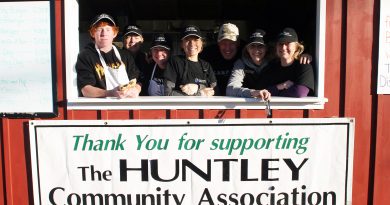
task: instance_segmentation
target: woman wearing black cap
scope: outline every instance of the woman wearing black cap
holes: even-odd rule
[[[267,76],[268,81],[269,80],[267,89],[270,91],[273,96],[300,97],[305,97],[314,92],[314,78],[313,69],[310,64],[300,64],[299,60],[298,60],[304,49],[304,46],[298,42],[298,38],[297,34],[294,29],[290,28],[286,28],[279,34],[276,48],[276,52],[278,59],[270,64],[270,71]]]
[[[266,69],[268,64],[268,60],[266,57],[267,52],[267,48],[265,44],[264,39],[265,32],[260,29],[256,29],[251,35],[248,43],[245,47],[242,52],[242,57],[236,61],[232,72],[227,85],[226,94],[229,96],[245,97],[249,98],[252,97],[256,98],[260,98],[264,100],[269,100],[271,96],[267,90],[263,89],[265,86],[262,79],[262,74]]]
[[[169,39],[163,34],[159,34],[153,39],[152,45],[150,49],[153,62],[148,68],[144,70],[145,80],[144,84],[143,82],[144,89],[142,90],[147,91],[146,95],[153,96],[164,96],[164,72],[167,66],[168,60],[170,56],[171,50],[171,43]]]
[[[106,14],[102,14],[95,17],[90,27],[90,35],[94,42],[88,45],[79,55],[76,63],[77,81],[80,96],[89,97],[117,97],[121,98],[132,97],[137,97],[141,91],[141,87],[137,82],[139,72],[131,55],[127,52],[118,49],[112,44],[119,31],[112,17]]]
[[[186,27],[182,33],[181,44],[182,49],[184,50],[185,56],[175,56],[171,58],[164,73],[164,79],[165,95],[204,96],[214,96],[214,88],[217,82],[214,73],[210,64],[198,57],[199,53],[202,51],[203,47],[202,35],[198,27],[190,25]]]

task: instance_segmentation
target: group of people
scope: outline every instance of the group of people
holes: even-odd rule
[[[239,37],[239,29],[233,23],[225,23],[220,27],[216,44],[204,48],[204,38],[199,28],[194,25],[185,26],[180,37],[180,46],[184,55],[171,56],[172,46],[170,39],[165,34],[160,34],[154,37],[150,48],[151,60],[148,60],[148,56],[139,49],[144,40],[141,29],[134,25],[129,25],[123,33],[123,49],[118,49],[113,43],[114,38],[119,34],[119,28],[112,17],[106,14],[100,14],[94,18],[90,26],[89,32],[93,41],[79,55],[76,63],[77,83],[80,96],[89,97],[107,97],[132,98],[140,95],[161,96],[215,96],[213,95],[260,98],[267,101],[273,96],[304,97],[314,93],[314,78],[313,69],[310,64],[311,56],[303,54],[304,46],[299,43],[297,34],[293,28],[286,28],[278,35],[276,45],[276,54],[271,53],[269,47],[265,41],[266,31],[259,29],[250,34],[248,42],[244,43]]]

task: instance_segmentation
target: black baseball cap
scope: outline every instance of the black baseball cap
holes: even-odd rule
[[[169,50],[171,49],[171,44],[170,39],[169,39],[163,34],[159,34],[154,37],[150,50],[151,49],[157,47],[161,47],[166,49]]]
[[[202,35],[200,30],[197,26],[193,25],[189,25],[185,27],[182,32],[181,37],[182,40],[187,37],[190,36],[195,36],[201,38],[202,38]]]
[[[102,13],[102,14],[95,16],[91,23],[90,27],[92,27],[98,23],[98,22],[103,21],[107,22],[114,26],[116,26],[116,24],[113,17],[105,13]]]
[[[296,32],[293,28],[286,28],[279,34],[278,38],[278,42],[298,42],[298,36]]]
[[[142,31],[140,27],[136,25],[128,25],[125,30],[124,33],[123,37],[124,36],[126,36],[132,33],[136,34],[137,35],[142,36]]]
[[[265,45],[264,38],[264,37],[266,33],[264,30],[260,29],[257,29],[250,35],[248,45],[254,43]]]

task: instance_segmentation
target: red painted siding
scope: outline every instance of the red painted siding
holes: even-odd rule
[[[346,37],[346,60],[345,93],[345,116],[356,118],[354,158],[357,159],[354,164],[353,189],[353,200],[354,204],[366,204],[368,200],[368,194],[370,190],[369,181],[370,146],[372,129],[372,117],[371,113],[373,108],[372,101],[371,85],[372,81],[372,52],[366,52],[372,50],[373,40],[373,5],[374,1],[370,0],[366,1],[354,0],[349,0],[347,6]]]
[[[390,95],[382,95],[378,97],[377,123],[376,128],[377,132],[376,135],[375,164],[374,181],[374,185],[373,204],[390,204],[389,190],[390,178],[390,170],[389,172],[390,164],[390,127],[389,129],[390,121],[390,106]]]
[[[343,1],[327,1],[327,9],[326,28],[325,67],[325,97],[328,98],[328,102],[325,105],[325,109],[321,110],[312,110],[308,113],[310,117],[324,117],[339,116],[341,108],[340,107],[340,99],[345,99],[341,91],[341,84],[345,79],[342,77],[341,72],[343,68],[342,65],[342,42],[346,39],[342,39],[343,15]]]
[[[28,131],[24,130],[24,125],[27,120],[3,120],[3,139],[4,159],[3,163],[5,180],[6,194],[7,204],[29,204],[28,198],[29,188],[28,184],[29,184],[28,178],[29,172],[27,166],[26,152],[28,154],[28,138],[24,137],[28,135]],[[31,185],[30,190],[31,192]]]

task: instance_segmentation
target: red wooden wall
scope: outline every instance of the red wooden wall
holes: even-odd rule
[[[388,192],[390,181],[390,119],[390,95],[376,95],[377,55],[378,45],[379,0],[327,0],[325,82],[325,95],[329,100],[323,110],[273,110],[273,117],[282,118],[296,117],[301,118],[334,117],[354,117],[356,121],[354,157],[353,198],[353,205],[364,205],[368,204],[383,205],[390,204],[390,198]],[[66,109],[65,100],[65,81],[63,21],[63,0],[55,0],[56,36],[57,86],[59,113],[59,117],[52,119],[86,119],[90,120],[101,119],[159,119],[236,118],[266,118],[264,110],[159,110],[103,111],[74,111]],[[0,205],[26,205],[31,203],[32,197],[29,148],[27,119],[0,119],[0,162],[1,166],[0,173]]]

